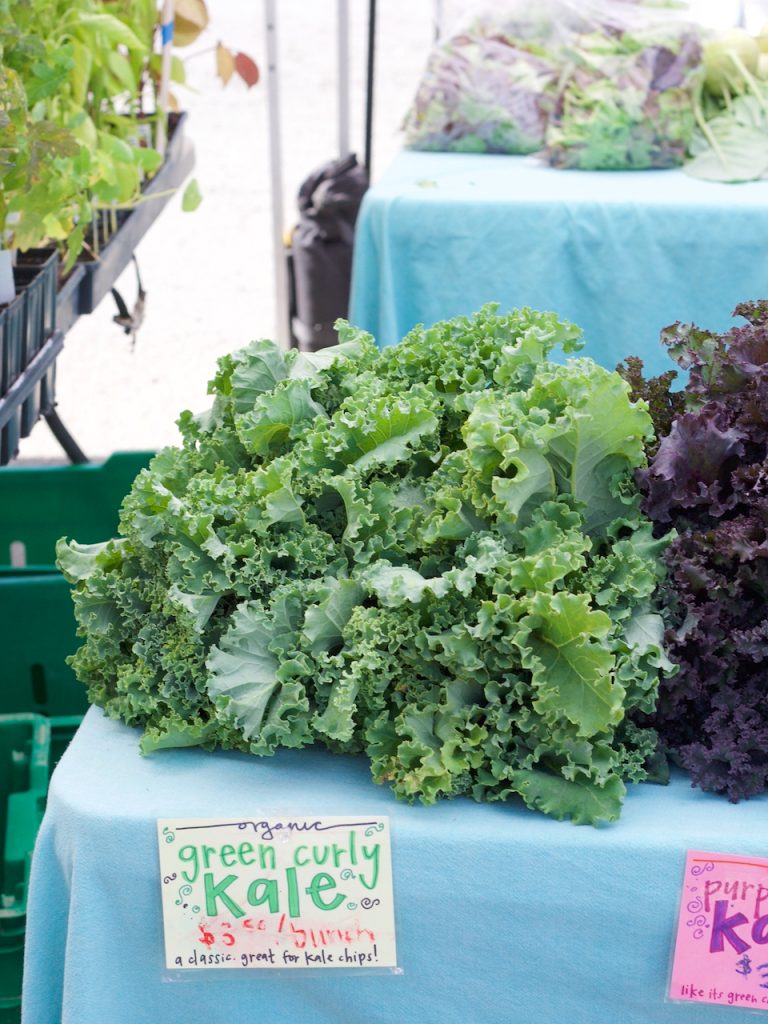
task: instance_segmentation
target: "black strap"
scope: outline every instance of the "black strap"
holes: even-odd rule
[[[116,288],[110,289],[118,310],[117,315],[113,316],[113,321],[124,329],[124,333],[132,335],[132,345],[136,343],[136,335],[143,322],[146,304],[146,293],[142,284],[137,260],[135,254],[131,257],[136,270],[137,284],[137,297],[132,310],[128,309],[126,302]]]
[[[54,436],[64,450],[70,461],[74,464],[84,464],[88,462],[88,457],[84,454],[75,440],[64,425],[54,407],[50,406],[43,414]]]

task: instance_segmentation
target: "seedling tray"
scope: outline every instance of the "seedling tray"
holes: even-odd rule
[[[80,315],[80,293],[86,273],[84,264],[76,264],[71,271],[57,292],[56,301],[56,326],[64,335],[68,332]]]
[[[119,276],[129,263],[138,244],[170,199],[171,195],[183,182],[194,166],[195,160],[194,148],[190,140],[185,136],[187,113],[182,113],[172,122],[173,128],[169,141],[164,164],[143,191],[144,201],[130,210],[117,231],[105,245],[96,260],[83,263],[85,275],[80,287],[79,300],[79,311],[80,315],[91,313],[111,289]]]
[[[55,386],[55,360],[63,344],[63,338],[54,334],[58,256],[53,251],[44,262],[36,266],[17,267],[15,272],[17,297],[0,311],[0,465],[4,465],[15,456],[20,439],[27,436],[39,417],[53,407]]]

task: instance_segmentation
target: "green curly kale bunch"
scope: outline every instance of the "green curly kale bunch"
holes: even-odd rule
[[[559,366],[546,358],[556,344],[575,352],[581,331],[551,314],[522,309],[500,317],[491,305],[473,316],[413,330],[399,345],[378,352],[370,336],[342,324],[338,346],[309,356],[260,340],[219,361],[212,409],[202,416],[182,415],[183,448],[163,450],[137,478],[121,509],[121,537],[98,545],[59,544],[60,565],[70,581],[84,643],[71,660],[92,701],[110,716],[143,728],[142,751],[193,745],[242,749],[258,755],[319,742],[337,752],[366,752],[374,777],[408,800],[468,794],[480,801],[521,797],[531,807],[581,823],[617,818],[628,782],[647,778],[657,736],[632,720],[655,707],[659,675],[668,665],[661,645],[662,623],[653,606],[665,542],[654,539],[633,481],[652,425],[644,403],[632,403],[621,377],[579,357]]]

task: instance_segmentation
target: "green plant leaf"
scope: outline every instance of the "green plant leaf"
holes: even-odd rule
[[[261,395],[255,400],[252,411],[237,416],[237,433],[247,450],[256,455],[266,456],[271,450],[283,444],[291,434],[312,422],[318,416],[324,417],[325,413],[322,407],[311,398],[309,381],[303,379],[283,381],[273,392]]]
[[[80,582],[118,564],[121,557],[121,548],[125,545],[125,540],[114,540],[93,544],[80,544],[75,541],[68,542],[62,537],[56,544],[56,556],[58,565],[70,583]]]
[[[626,788],[617,776],[610,777],[604,785],[600,786],[585,780],[569,781],[555,775],[536,770],[518,770],[510,772],[510,782],[515,791],[520,794],[528,806],[541,811],[559,820],[569,818],[577,825],[616,821],[619,817]]]
[[[312,741],[309,725],[309,706],[304,688],[297,675],[304,667],[286,655],[297,635],[299,602],[295,597],[277,601],[270,616],[257,602],[244,602],[234,611],[229,628],[216,646],[212,647],[206,665],[208,672],[208,691],[224,721],[234,723],[256,753],[271,753],[277,745],[301,746]]]
[[[107,65],[114,76],[119,85],[129,93],[131,97],[135,94],[138,88],[138,82],[133,72],[130,61],[122,54],[113,50],[107,57]]]
[[[629,495],[621,489],[621,483],[631,468],[641,463],[644,457],[644,438],[652,430],[650,416],[642,407],[629,405],[626,401],[626,385],[615,375],[596,367],[577,364],[561,379],[573,410],[562,423],[553,425],[549,442],[550,459],[563,487],[585,506],[585,530],[590,535],[603,533],[609,522],[630,512],[631,504],[636,499],[631,487]]]
[[[532,670],[534,685],[538,695],[534,705],[541,714],[563,715],[578,728],[578,735],[591,736],[615,726],[623,717],[623,689],[612,677],[615,662],[613,654],[603,642],[611,629],[611,620],[604,611],[590,611],[588,598],[584,595],[559,593],[551,596],[540,592],[529,601],[530,614],[520,622],[529,632],[518,640],[523,652],[523,663]]]
[[[247,347],[236,352],[233,357],[233,365],[227,377],[227,384],[232,396],[233,408],[236,413],[245,413],[252,410],[258,397],[273,390],[277,384],[288,376],[285,354],[275,342],[265,339],[261,339],[250,343]]]
[[[768,118],[761,127],[750,127],[731,121],[711,122],[709,126],[716,143],[716,148],[710,146],[684,164],[683,169],[688,175],[706,180],[734,183],[753,181],[763,178],[768,174]]]
[[[203,200],[197,180],[194,178],[189,181],[184,190],[182,197],[182,210],[185,212],[193,212],[199,207]]]
[[[209,673],[208,690],[214,702],[236,720],[246,739],[257,739],[269,700],[279,685],[277,656],[269,651],[269,645],[274,636],[272,624],[266,614],[256,603],[244,603],[233,613],[231,626],[217,646],[213,647],[207,662]]]
[[[73,95],[74,102],[84,108],[87,96],[89,82],[93,65],[93,55],[91,50],[79,40],[73,38],[71,42],[73,50],[73,65],[71,74]]]
[[[514,478],[495,476],[492,485],[493,492],[512,519],[517,519],[527,502],[535,496],[539,501],[546,497],[554,497],[556,490],[554,473],[551,465],[544,454],[534,449],[525,449],[514,454],[509,461],[515,472]]]
[[[361,604],[364,597],[364,589],[357,581],[347,580],[329,580],[327,584],[328,594],[318,605],[307,607],[303,630],[305,636],[310,643],[313,654],[328,650],[342,642],[344,625],[348,622],[354,608]]]
[[[163,163],[163,155],[158,151],[149,147],[139,146],[134,146],[133,149],[134,158],[143,171],[150,174],[157,170]]]
[[[131,50],[146,50],[146,44],[140,40],[126,24],[116,17],[106,12],[88,12],[79,10],[73,13],[73,31],[87,44],[87,31],[101,36],[114,46],[122,45]]]
[[[425,578],[418,572],[406,566],[397,567],[384,565],[379,565],[370,569],[363,577],[365,586],[376,595],[385,606],[396,607],[408,602],[419,603],[427,593],[440,597],[447,593],[451,583],[441,578]]]
[[[407,458],[412,447],[418,444],[422,438],[435,432],[439,421],[429,409],[421,407],[417,401],[392,398],[378,401],[362,410],[349,427],[341,426],[346,442],[345,450],[339,453],[343,463],[359,472],[384,464],[394,464]]]

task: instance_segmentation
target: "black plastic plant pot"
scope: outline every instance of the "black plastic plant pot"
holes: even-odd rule
[[[35,266],[20,266],[15,272],[17,294],[15,299],[0,310],[0,465],[4,465],[16,455],[20,439],[27,436],[40,416],[53,407],[55,387],[55,359],[63,344],[63,337],[55,334],[56,294],[58,255],[53,251],[43,262]]]
[[[10,394],[14,386],[21,379],[24,347],[24,330],[26,306],[26,298],[23,292],[19,295],[0,312],[0,465],[4,465],[16,455],[21,434],[21,406]]]
[[[195,160],[194,147],[185,134],[187,114],[183,113],[170,119],[171,132],[164,163],[142,192],[143,201],[128,212],[114,235],[107,241],[96,260],[83,263],[85,274],[79,293],[79,311],[81,315],[91,313],[112,288],[120,275],[129,263],[138,244],[170,199],[171,195],[184,181],[194,167]]]
[[[56,327],[65,334],[69,331],[80,315],[80,297],[83,281],[86,275],[86,270],[84,264],[76,264],[70,272],[60,287],[56,297]]]
[[[53,333],[56,313],[56,292],[58,268],[58,257],[53,253],[47,262],[36,272],[28,268],[17,268],[15,275],[17,288],[23,290],[26,300],[26,309],[23,342],[23,367],[26,372]],[[43,411],[51,407],[53,400],[53,374],[46,373],[39,378],[38,382],[23,403],[21,421],[21,437],[27,437]]]
[[[55,300],[55,326],[65,334],[69,331],[80,315],[80,289],[86,273],[83,263],[77,263],[66,275],[62,275],[60,265],[58,270],[57,289]],[[51,246],[43,248],[34,248],[19,254],[16,271],[17,281],[20,274],[28,274],[33,270],[37,271],[45,264],[56,250]]]
[[[13,459],[17,453],[20,440],[28,435],[40,416],[52,413],[55,399],[55,360],[63,348],[64,335],[57,330],[42,346],[29,364],[13,383],[7,393],[0,398],[0,466],[5,465]]]

